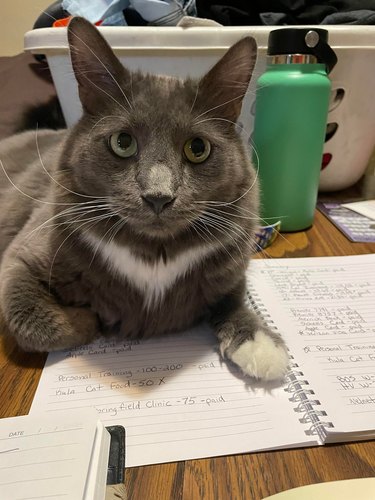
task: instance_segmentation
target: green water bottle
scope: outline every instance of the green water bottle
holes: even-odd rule
[[[293,231],[302,230],[312,225],[317,197],[326,127],[331,84],[328,75],[337,61],[336,55],[328,44],[328,31],[323,29],[288,28],[271,31],[268,39],[267,70],[257,81],[255,116],[253,138],[255,166],[259,164],[259,174],[261,194],[261,214],[263,226],[281,220],[281,231]]]

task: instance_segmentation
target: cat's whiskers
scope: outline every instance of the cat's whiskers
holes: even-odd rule
[[[46,228],[58,227],[61,224],[67,224],[65,222],[54,224],[47,226],[51,221],[65,215],[74,215],[78,213],[83,212],[79,215],[85,215],[93,211],[103,210],[107,210],[111,206],[102,205],[98,205],[94,207],[81,206],[75,207],[70,207],[54,215],[35,228],[31,231],[25,236],[24,243],[26,244],[30,238],[33,234]]]
[[[234,263],[238,266],[238,263],[234,257],[229,251],[227,247],[224,244],[217,236],[213,234],[207,226],[211,225],[206,222],[208,221],[204,221],[201,219],[199,219],[195,221],[196,226],[197,225],[203,225],[203,229],[213,238],[216,240],[223,249],[228,256],[232,259]]]
[[[51,262],[51,264],[49,274],[49,281],[48,279],[49,287],[49,293],[51,289],[52,274],[53,268],[58,254],[64,245],[71,237],[74,234],[78,231],[81,231],[84,226],[90,225],[86,230],[90,230],[97,224],[101,221],[113,216],[116,214],[106,214],[94,221],[90,219],[90,220],[83,222],[77,227],[72,231],[70,233],[62,242],[57,249]]]
[[[91,128],[88,134],[88,138],[89,140],[91,138],[91,134],[94,129],[95,128],[104,120],[110,118],[116,118],[120,119],[124,118],[120,115],[107,115],[105,116],[100,118]]]
[[[198,81],[197,86],[195,96],[191,107],[189,111],[189,114],[191,114],[193,110],[196,103],[199,91],[199,83]]]
[[[80,202],[63,203],[61,202],[53,202],[45,200],[41,200],[34,197],[26,193],[19,188],[12,180],[6,170],[2,160],[0,158],[0,165],[7,179],[14,188],[21,194],[30,199],[39,203],[43,203],[49,205],[55,205],[72,206],[76,205],[82,203]],[[99,199],[99,196],[94,198]],[[87,202],[81,202],[84,203],[89,203]]]
[[[239,99],[243,100],[242,99],[246,94],[246,92],[242,94],[226,101],[226,102],[220,104],[209,109],[194,117],[193,120],[195,124],[201,123],[201,120],[200,122],[196,122],[197,119],[209,113],[234,101]]]
[[[251,191],[254,186],[256,182],[256,179],[254,179],[251,185],[247,188],[245,192],[234,200],[233,200],[229,202],[225,202],[221,203],[221,206],[228,206],[233,205],[238,202],[242,199]]]
[[[265,251],[240,225],[233,221],[209,212],[205,212],[203,217],[210,218],[214,218],[218,229],[218,225],[222,224],[222,229],[226,234],[227,236],[232,237],[227,231],[228,230],[233,234],[241,241],[249,246],[249,257],[252,252],[260,251],[264,257],[269,259],[273,257]],[[225,211],[224,215],[228,215]],[[281,237],[285,239],[282,234]],[[212,211],[212,208],[208,209]],[[213,221],[210,222],[213,224]]]
[[[248,210],[243,207],[235,205],[231,205],[226,208],[233,209],[237,209],[240,213],[241,211],[248,212],[255,217],[248,217],[242,216],[243,218],[247,218],[257,220],[262,223],[266,226],[270,224],[259,216]],[[216,202],[203,202],[199,201],[194,203],[201,204],[205,204],[208,209],[211,210],[215,209],[216,213],[220,210],[215,207],[223,205],[220,201],[218,205],[216,205]],[[293,250],[297,250],[296,249],[295,245],[288,240],[282,233],[275,228],[275,231],[280,238],[284,240],[284,242],[288,244]],[[287,216],[275,216],[273,219],[277,222]],[[228,214],[229,217],[234,216],[241,217],[240,215],[232,214]],[[228,213],[224,211],[220,211],[224,214]],[[210,205],[213,204],[213,206]]]
[[[231,213],[227,211],[221,209],[214,206],[210,206],[209,204],[206,204],[207,208],[212,212],[225,215],[229,217],[234,217],[249,220],[254,220],[258,221],[259,217],[256,215],[251,216],[247,215],[241,215],[237,213]],[[229,206],[228,209],[232,209],[237,207],[233,207]]]
[[[113,229],[112,227],[113,232],[110,236],[108,242],[109,244],[113,243],[114,240],[117,235],[125,225],[127,222],[128,217],[125,218],[120,218],[119,221],[114,224]]]
[[[268,253],[264,248],[255,241],[253,243],[254,247],[253,249],[254,253],[260,252],[262,255],[265,260],[273,259],[273,256]]]
[[[205,213],[201,215],[200,219],[203,220],[212,227],[214,227],[220,231],[234,242],[243,259],[242,251],[238,245],[236,238],[244,243],[248,244],[252,241],[250,237],[241,226],[236,225],[231,223],[225,219],[218,217],[213,217],[213,214]]]
[[[211,245],[213,243],[209,236],[205,231],[206,228],[202,229],[199,225],[199,218],[197,221],[198,215],[196,212],[192,212],[193,216],[192,219],[184,218],[189,223],[188,228],[189,232],[195,231],[199,239],[202,239],[206,244]],[[252,238],[249,238],[246,242],[249,246],[249,251],[250,249],[249,255],[256,252],[260,252],[266,260],[274,258],[264,249]]]
[[[206,211],[202,212],[205,217],[223,224],[232,230],[234,227],[241,234],[247,238],[249,238],[249,235],[244,228],[235,222],[226,218],[219,214],[216,214],[206,210]]]
[[[97,212],[97,209],[94,209],[87,212],[82,213],[78,215],[74,218],[67,221],[65,221],[47,226],[44,227],[47,228],[59,228],[65,226],[67,227],[61,232],[63,232],[75,223],[78,222],[91,221],[102,220],[106,220],[108,217],[113,216],[108,213],[98,215],[94,215],[85,219],[81,218],[93,212]]]
[[[259,173],[259,163],[260,165],[259,155],[257,151],[253,140],[250,134],[248,139],[249,143],[247,143],[251,146],[254,153],[256,157],[256,161],[257,163],[255,167],[256,171],[255,181],[256,183]]]
[[[130,89],[132,105],[134,106],[134,102],[133,87],[133,74],[134,73],[130,72]]]
[[[191,220],[189,220],[189,224],[194,224],[195,221],[203,216],[208,217],[224,224],[228,225],[232,230],[235,225],[238,231],[242,232],[243,236],[248,236],[244,228],[231,219],[232,216],[245,219],[258,221],[260,219],[256,216],[250,217],[246,215],[233,214],[227,211],[221,210],[211,206],[207,203],[203,211],[200,205],[194,210],[190,209],[189,211],[192,216]],[[238,208],[235,206],[227,208],[232,209]]]
[[[120,218],[115,224],[108,229],[100,239],[97,244],[91,260],[89,265],[89,269],[90,268],[95,259],[96,256],[102,243],[105,239],[108,233],[115,230],[113,229],[118,227],[117,226],[122,224],[122,223],[126,224],[126,219],[124,219]],[[114,232],[108,240],[108,242],[112,242],[114,238],[117,233]],[[118,212],[114,212],[112,216],[112,217],[115,216],[119,217],[119,213]],[[108,221],[110,220],[109,218]]]
[[[219,225],[218,221],[214,221],[208,218],[206,213],[201,211],[198,213],[194,211],[190,210],[190,212],[192,215],[193,222],[190,221],[190,226],[194,227],[202,223],[206,232],[207,232],[220,243],[221,246],[227,250],[222,241],[215,236],[208,228],[207,226],[212,227],[210,228],[215,229],[226,236],[233,241],[237,248],[243,258],[241,250],[232,235],[228,233],[227,229],[232,229],[230,228],[225,228]],[[229,256],[230,254],[236,264],[238,263],[229,252],[227,252]],[[210,243],[212,244],[212,240]]]
[[[41,154],[38,141],[38,124],[37,122],[35,134],[36,147],[40,163],[44,171],[47,175],[54,183],[62,188],[66,191],[84,198],[97,199],[97,197],[96,196],[86,195],[72,190],[63,185],[58,181],[49,173],[44,164]]]
[[[257,213],[253,212],[246,208],[240,205],[236,205],[228,204],[228,202],[214,201],[196,201],[195,204],[199,205],[203,205],[208,208],[211,209],[215,208],[216,211],[220,211],[230,216],[234,216],[241,217],[238,214],[246,214],[242,217],[260,221],[266,223],[266,221],[261,218]],[[276,216],[271,218],[276,222],[286,216]],[[237,211],[237,214],[228,212],[228,210],[232,210]],[[222,207],[225,206],[225,210],[221,210],[216,207]],[[247,214],[251,215],[249,218]]]
[[[295,245],[291,242],[279,231],[275,228],[274,230],[278,236],[294,250],[296,250],[296,249]],[[255,217],[252,218],[256,220],[257,220],[262,223],[263,223],[264,226],[268,226],[270,222],[268,222],[259,216]],[[277,217],[273,217],[274,220],[275,218],[275,222],[277,222],[283,218],[287,217],[285,216],[279,216]],[[231,216],[236,216],[235,214],[231,214]],[[212,210],[212,207],[210,207],[210,210]],[[236,208],[234,207],[228,207],[231,208]],[[239,208],[241,207],[236,207]],[[273,218],[268,218],[271,219]]]
[[[35,233],[48,226],[45,226],[48,222],[56,218],[61,216],[63,212],[66,212],[72,209],[70,208],[56,214],[52,217],[32,230],[32,231],[27,234],[23,240],[24,245],[19,247],[16,253],[15,258],[17,258],[20,251],[24,249],[28,241],[33,235]]]
[[[223,121],[234,125],[235,126],[239,127],[240,129],[244,131],[249,135],[251,134],[243,127],[243,126],[238,123],[231,120],[220,117],[210,117],[197,121],[199,122],[195,122],[196,125],[199,124],[209,121],[216,120]]]
[[[202,200],[198,200],[198,201],[193,202],[200,207],[200,205],[204,205],[206,207],[215,208],[220,209],[216,207],[225,207],[225,211],[230,210],[237,211],[237,213],[244,214],[252,216],[257,219],[258,215],[256,212],[253,212],[247,208],[240,205],[236,205],[228,204],[228,202],[212,200],[208,200],[206,201]]]
[[[206,244],[211,245],[212,243],[212,241],[211,240],[206,238],[206,236],[205,232],[198,226],[194,224],[191,224],[191,222],[189,219],[185,218],[189,225],[188,226],[188,230],[191,234],[193,229],[197,235],[199,239],[203,239],[203,240]],[[203,231],[203,235],[202,236],[202,231]]]

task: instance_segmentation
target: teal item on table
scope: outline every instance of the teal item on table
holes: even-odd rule
[[[327,73],[336,62],[335,54],[326,42],[328,34],[327,30],[315,29],[288,28],[270,32],[268,52],[269,60],[266,71],[257,81],[256,104],[254,130],[252,138],[255,149],[253,162],[259,162],[259,174],[261,194],[261,215],[263,224],[271,224],[278,220],[281,220],[281,231],[293,231],[302,230],[312,225],[318,190],[331,87],[331,82]],[[329,68],[322,60],[327,49]],[[314,48],[306,45],[315,43]]]

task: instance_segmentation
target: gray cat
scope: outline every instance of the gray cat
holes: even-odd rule
[[[188,80],[132,73],[122,66],[98,31],[83,19],[74,18],[67,29],[70,51],[84,114],[72,131],[50,131],[28,132],[6,139],[0,146],[1,173],[0,186],[0,254],[2,258],[0,273],[0,306],[9,332],[26,351],[53,351],[87,343],[101,334],[118,334],[129,338],[144,337],[182,330],[204,319],[210,322],[218,338],[222,355],[237,364],[244,373],[265,380],[278,379],[286,373],[288,358],[283,340],[260,322],[256,314],[245,306],[245,272],[250,254],[254,249],[254,233],[257,222],[258,199],[255,174],[246,151],[234,127],[256,59],[256,43],[250,36],[236,43],[200,81]]]

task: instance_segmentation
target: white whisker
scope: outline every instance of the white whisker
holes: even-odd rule
[[[89,138],[90,140],[91,134],[94,128],[98,126],[103,120],[110,118],[117,118],[122,119],[123,117],[119,115],[109,115],[102,117],[92,126],[88,135],[88,140]]]
[[[219,220],[210,218],[207,213],[199,218],[212,227],[215,228],[223,234],[231,239],[236,246],[241,255],[243,261],[243,256],[242,251],[239,246],[238,243],[234,237],[234,235],[245,243],[251,241],[248,235],[244,231],[244,235],[238,233],[235,228],[234,228],[229,224],[225,224],[226,221]]]
[[[72,231],[70,233],[63,241],[59,246],[56,251],[52,260],[51,263],[48,282],[49,284],[49,292],[51,288],[52,275],[53,267],[55,263],[58,254],[61,249],[66,242],[73,234],[82,229],[82,227],[88,224],[92,225],[88,228],[90,229],[97,224],[100,220],[104,220],[103,218],[93,222],[90,220],[82,223]],[[109,216],[105,216],[104,218],[108,217]]]
[[[38,124],[37,122],[36,128],[36,132],[35,136],[36,144],[37,151],[40,162],[43,169],[48,176],[53,182],[67,191],[78,196],[93,199],[97,199],[97,197],[83,194],[71,190],[56,180],[47,170],[43,162],[42,157],[40,151],[38,140]]]
[[[198,96],[199,90],[199,83],[198,81],[197,86],[195,96],[191,107],[189,111],[189,114],[191,114],[193,110],[196,103],[196,101]]]
[[[203,224],[204,228],[219,244],[227,254],[234,262],[237,266],[238,264],[238,263],[234,257],[229,251],[228,249],[221,240],[208,229],[206,221],[204,221],[201,219],[197,220],[199,221],[195,221],[196,225],[201,224]]]
[[[121,219],[118,221],[112,226],[107,230],[98,242],[98,244],[97,244],[92,258],[90,262],[89,267],[90,268],[94,260],[102,242],[106,239],[105,238],[109,232],[113,230],[114,227],[118,227],[116,226],[124,220]],[[118,213],[115,213],[111,216],[118,216]]]
[[[246,92],[229,100],[223,103],[209,109],[200,114],[195,117],[194,116],[194,121],[203,116],[209,113],[214,110],[226,105],[238,99],[243,98],[246,94]],[[197,122],[200,123],[202,122]]]
[[[3,171],[8,180],[13,187],[21,194],[30,199],[39,203],[42,203],[50,205],[65,205],[63,206],[70,205],[77,205],[77,202],[73,203],[49,202],[51,201],[41,200],[36,198],[24,192],[19,188],[17,187],[9,176],[5,169],[3,162],[0,159],[0,164]]]

